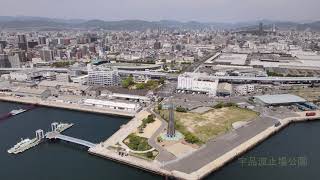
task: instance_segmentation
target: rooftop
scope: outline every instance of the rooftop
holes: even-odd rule
[[[277,95],[270,95],[254,96],[255,99],[259,99],[261,101],[266,104],[282,104],[291,103],[306,102],[306,100],[298,96],[290,94],[279,94]]]

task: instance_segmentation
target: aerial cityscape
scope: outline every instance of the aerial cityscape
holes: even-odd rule
[[[46,0],[41,3],[32,0],[27,3],[5,0],[0,9],[0,161],[3,167],[0,171],[0,179],[13,180],[25,178],[34,180],[73,179],[81,180],[94,179],[183,179],[187,180],[208,179],[262,179],[316,179],[319,175],[320,125],[320,80],[320,14],[318,10],[320,3],[312,0],[308,3],[297,0],[279,0],[279,8],[271,8],[272,2],[251,2],[247,1],[231,2],[178,0],[158,2],[150,2],[145,0],[116,2],[95,0],[90,3],[72,0],[61,7],[60,3]],[[305,6],[301,12],[294,11],[299,6]]]

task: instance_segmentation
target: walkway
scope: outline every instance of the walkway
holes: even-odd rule
[[[46,138],[51,139],[58,139],[73,143],[88,147],[89,148],[95,147],[96,145],[96,144],[83,140],[76,138],[60,134],[61,133],[55,132],[50,132],[46,134]]]

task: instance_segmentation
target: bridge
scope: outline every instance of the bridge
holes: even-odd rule
[[[80,145],[90,148],[91,148],[95,146],[96,146],[96,144],[80,139],[64,135],[63,135],[58,132],[52,131],[53,132],[49,132],[46,134],[46,138],[49,139],[58,139],[69,142]]]

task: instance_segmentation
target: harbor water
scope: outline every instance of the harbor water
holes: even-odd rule
[[[129,119],[120,117],[100,115],[66,110],[40,107],[5,120],[0,121],[0,180],[19,180],[23,179],[38,180],[68,180],[73,179],[82,180],[86,180],[90,179],[94,180],[117,179],[121,180],[134,179],[163,179],[156,175],[133,168],[111,161],[94,156],[87,153],[87,148],[61,141],[43,143],[23,153],[16,155],[8,154],[7,150],[20,141],[21,138],[34,138],[36,129],[42,129],[46,131],[50,131],[50,124],[55,121],[60,122],[74,123],[74,126],[63,133],[63,134],[82,139],[95,143],[98,143],[110,136],[119,129],[121,125],[129,121]],[[25,105],[12,103],[0,102],[0,114],[9,112],[13,109],[17,109],[25,107]]]
[[[121,127],[121,126],[130,120],[126,118],[94,114],[51,108],[40,107],[25,113],[0,121],[0,180],[18,180],[22,179],[43,180],[68,180],[72,179],[83,180],[91,179],[96,180],[114,179],[119,180],[136,180],[163,179],[162,177],[131,167],[97,157],[91,155],[87,153],[87,148],[61,141],[47,142],[41,144],[21,154],[15,155],[8,154],[7,150],[23,138],[34,138],[36,129],[50,130],[50,124],[55,121],[60,122],[75,123],[73,127],[63,133],[70,136],[86,140],[90,142],[97,143],[109,137]],[[307,122],[305,123],[293,124],[283,130],[239,158],[218,171],[205,178],[211,180],[236,180],[240,179],[253,180],[267,180],[271,179],[275,180],[288,179],[294,180],[315,179],[320,175],[319,167],[320,157],[320,143],[319,139],[320,135],[320,122]],[[23,108],[25,105],[4,102],[0,102],[0,114],[9,112],[13,109]]]

